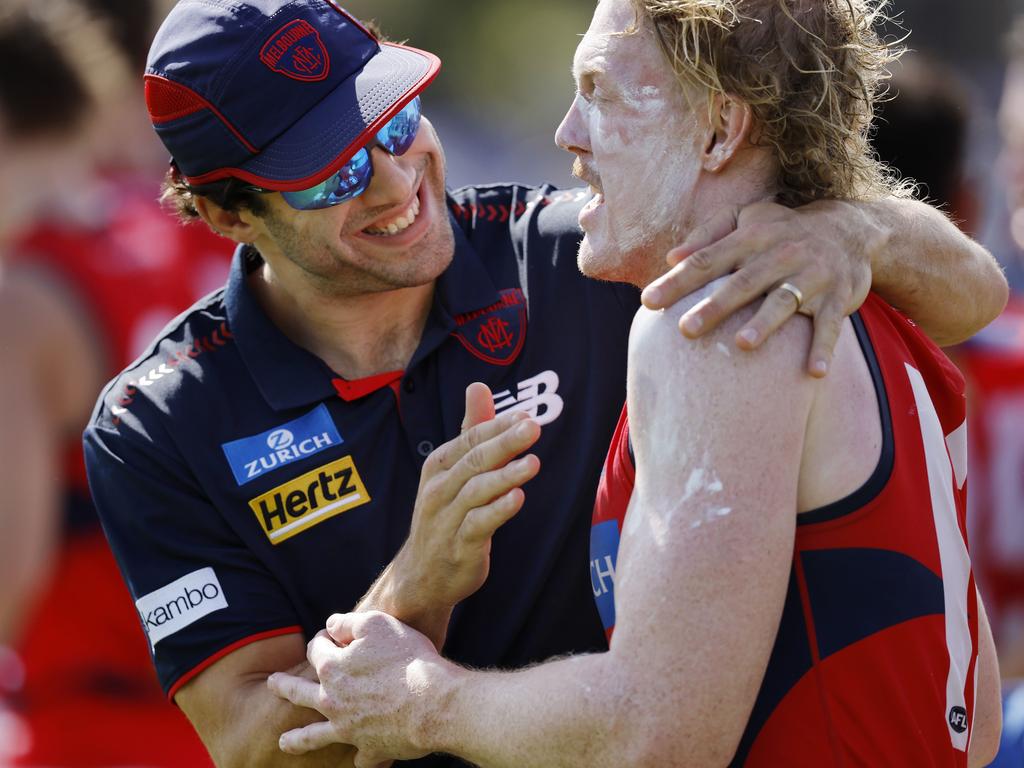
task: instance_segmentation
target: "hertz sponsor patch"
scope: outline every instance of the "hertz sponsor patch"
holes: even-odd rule
[[[249,505],[270,541],[276,545],[330,518],[370,501],[370,497],[357,471],[351,456],[346,456],[294,479],[250,501]]]

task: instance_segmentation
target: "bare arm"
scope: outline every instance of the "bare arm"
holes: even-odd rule
[[[878,202],[823,201],[793,210],[769,203],[726,209],[692,233],[686,242],[667,256],[672,269],[644,291],[644,304],[653,309],[664,308],[719,277],[733,273],[709,298],[689,311],[680,321],[682,331],[692,339],[709,332],[740,308],[768,293],[758,313],[735,335],[738,347],[754,349],[799,309],[791,293],[777,289],[785,281],[799,288],[805,300],[799,311],[814,318],[815,331],[808,361],[808,371],[817,376],[826,374],[844,317],[858,309],[870,287],[914,319],[931,338],[944,345],[960,342],[978,331],[1003,311],[1009,293],[1002,271],[992,256],[960,231],[941,213],[923,202],[889,199]]]
[[[978,636],[979,648],[976,675],[978,681],[975,705],[975,711],[968,756],[970,768],[979,768],[986,766],[994,760],[999,749],[1002,720],[1002,708],[998,662],[993,637],[980,592],[977,597],[979,610]]]
[[[80,434],[100,386],[100,354],[81,317],[73,311],[72,306],[55,288],[32,275],[6,272],[0,279],[0,419],[6,439],[0,440],[0,485],[4,490],[0,506],[0,525],[5,534],[0,538],[0,645],[14,641],[26,612],[49,570],[59,534],[61,518],[60,501],[61,441]]]
[[[891,200],[880,203],[860,203],[860,212],[867,222],[883,227],[891,233],[887,246],[871,254],[872,287],[890,303],[904,311],[938,344],[946,346],[962,342],[983,328],[1002,312],[1008,300],[1008,286],[1001,269],[991,254],[955,227],[943,214],[928,204],[911,200]]]
[[[360,768],[386,757],[408,758],[440,749],[489,768],[648,765],[706,766],[726,763],[738,744],[766,667],[785,596],[794,536],[797,484],[805,420],[815,384],[798,365],[810,336],[809,323],[790,323],[760,354],[723,354],[719,334],[693,345],[679,340],[674,319],[640,311],[631,340],[630,418],[639,471],[619,550],[616,586],[616,632],[609,653],[569,658],[512,674],[463,670],[438,657],[426,641],[381,614],[338,617],[329,630],[341,649],[324,635],[313,640],[310,656],[320,671],[323,687],[298,685],[289,694],[325,698],[321,703],[332,722],[282,740],[288,750],[342,735],[358,739]],[[373,676],[379,665],[403,673]],[[270,684],[283,691],[283,681],[275,676]]]
[[[235,651],[211,665],[177,692],[174,700],[188,717],[219,768],[260,768],[264,767],[297,768],[343,768],[351,765],[355,750],[345,745],[333,745],[303,756],[286,756],[277,749],[277,736],[284,729],[302,726],[324,720],[318,712],[294,706],[274,696],[267,690],[266,679],[272,672],[285,670],[315,680],[315,676],[306,660],[306,643],[299,634],[292,634],[255,642]]]

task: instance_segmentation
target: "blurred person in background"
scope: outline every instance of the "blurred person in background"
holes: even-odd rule
[[[153,676],[144,634],[101,531],[86,488],[80,436],[102,382],[138,355],[154,332],[225,277],[231,246],[202,227],[183,227],[161,210],[155,191],[168,159],[146,123],[143,102],[134,82],[157,16],[157,4],[148,0],[87,0],[12,6],[4,10],[5,42],[0,47],[4,126],[3,180],[4,222],[3,274],[0,278],[0,335],[5,363],[0,374],[0,422],[5,426],[0,475],[6,493],[0,509],[5,534],[0,540],[0,643],[15,649],[7,653],[12,703],[24,727],[15,764],[57,766],[202,766],[210,760],[181,713],[166,701]],[[117,724],[116,738],[100,725]]]
[[[969,500],[973,515],[972,546],[979,562],[979,582],[992,612],[992,622],[1004,677],[1004,728],[999,755],[993,765],[1005,768],[1024,766],[1024,550],[1024,15],[1013,24],[1007,45],[1008,61],[998,118],[1003,144],[999,167],[1005,185],[1008,222],[1000,251],[996,254],[1005,267],[1012,292],[1004,313],[960,349],[960,359],[972,387],[972,411],[971,456],[973,481]]]

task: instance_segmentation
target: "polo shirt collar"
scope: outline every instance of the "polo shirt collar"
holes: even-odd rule
[[[292,342],[269,318],[250,289],[247,278],[262,260],[250,246],[239,246],[235,252],[225,294],[225,305],[229,324],[244,363],[264,398],[273,409],[280,411],[299,408],[339,396],[334,381],[338,376],[318,357]],[[455,326],[455,317],[497,304],[501,296],[475,250],[454,217],[449,213],[455,245],[452,263],[438,279],[433,305],[419,346],[410,365],[410,369],[441,345]]]
[[[229,324],[245,365],[264,398],[273,409],[281,411],[303,407],[337,395],[332,382],[334,374],[324,362],[310,352],[292,342],[269,318],[249,287],[247,278],[262,260],[250,246],[239,246],[235,252],[225,294],[225,305]]]

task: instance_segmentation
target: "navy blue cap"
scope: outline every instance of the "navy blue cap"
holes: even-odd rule
[[[151,47],[145,77],[146,101],[154,127],[186,181],[193,186],[234,177],[265,188],[284,191],[301,190],[323,181],[348,161],[389,120],[429,85],[441,66],[435,55],[406,46],[380,42],[356,19],[329,0],[180,0],[165,20]]]

